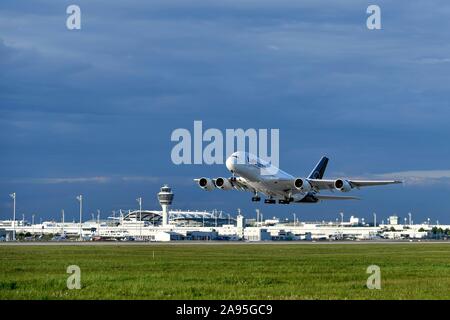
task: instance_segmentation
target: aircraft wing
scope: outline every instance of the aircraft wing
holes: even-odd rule
[[[324,190],[328,190],[335,191],[335,182],[338,180],[346,181],[352,189],[357,188],[369,186],[374,186],[383,185],[403,183],[401,181],[391,180],[371,180],[335,179],[306,179],[311,185],[313,189],[317,191]],[[287,179],[275,179],[270,183],[274,186],[286,191],[290,190],[294,190],[294,184],[295,180]]]
[[[369,186],[375,186],[393,184],[397,184],[402,183],[402,181],[392,180],[365,180],[341,179],[337,180],[343,180],[348,182],[352,188],[357,188]],[[336,179],[307,179],[313,187],[318,190],[327,189],[331,190],[335,189],[335,185]]]

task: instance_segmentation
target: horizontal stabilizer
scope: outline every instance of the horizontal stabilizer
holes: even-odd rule
[[[315,195],[313,196],[320,200],[360,200],[360,198],[351,196],[343,196],[325,195]]]

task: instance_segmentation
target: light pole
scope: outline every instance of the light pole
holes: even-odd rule
[[[216,209],[214,210],[215,220],[215,225],[217,228],[217,223],[218,213]]]
[[[140,197],[135,200],[138,202],[139,206],[139,223],[140,233],[140,237],[142,237],[142,197]]]
[[[34,224],[35,214],[32,214],[32,224],[33,238],[34,236]]]
[[[65,218],[65,214],[64,209],[61,210],[62,218],[62,236],[64,236],[64,228]]]
[[[83,201],[83,197],[84,196],[80,195],[76,197],[79,202],[79,225],[80,241],[82,241],[82,215]]]
[[[344,234],[343,225],[343,221],[344,213],[342,212],[339,213],[341,217],[341,233],[340,238],[343,239],[343,232]]]
[[[16,194],[15,192],[11,194],[10,195],[10,196],[13,200],[13,241],[17,240],[16,239],[15,221],[16,211]]]
[[[97,209],[97,226],[96,231],[98,236],[100,236],[100,229],[99,231],[100,227],[100,209]]]

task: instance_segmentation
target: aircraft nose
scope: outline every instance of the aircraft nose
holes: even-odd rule
[[[231,172],[234,172],[235,170],[236,159],[234,157],[230,156],[231,157],[228,157],[226,161],[226,165],[227,169]]]

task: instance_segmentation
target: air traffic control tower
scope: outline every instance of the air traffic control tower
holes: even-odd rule
[[[158,199],[160,204],[162,208],[162,226],[165,227],[169,225],[169,210],[168,208],[172,203],[174,196],[173,192],[172,192],[170,187],[166,184],[161,187],[159,194],[158,192]]]

